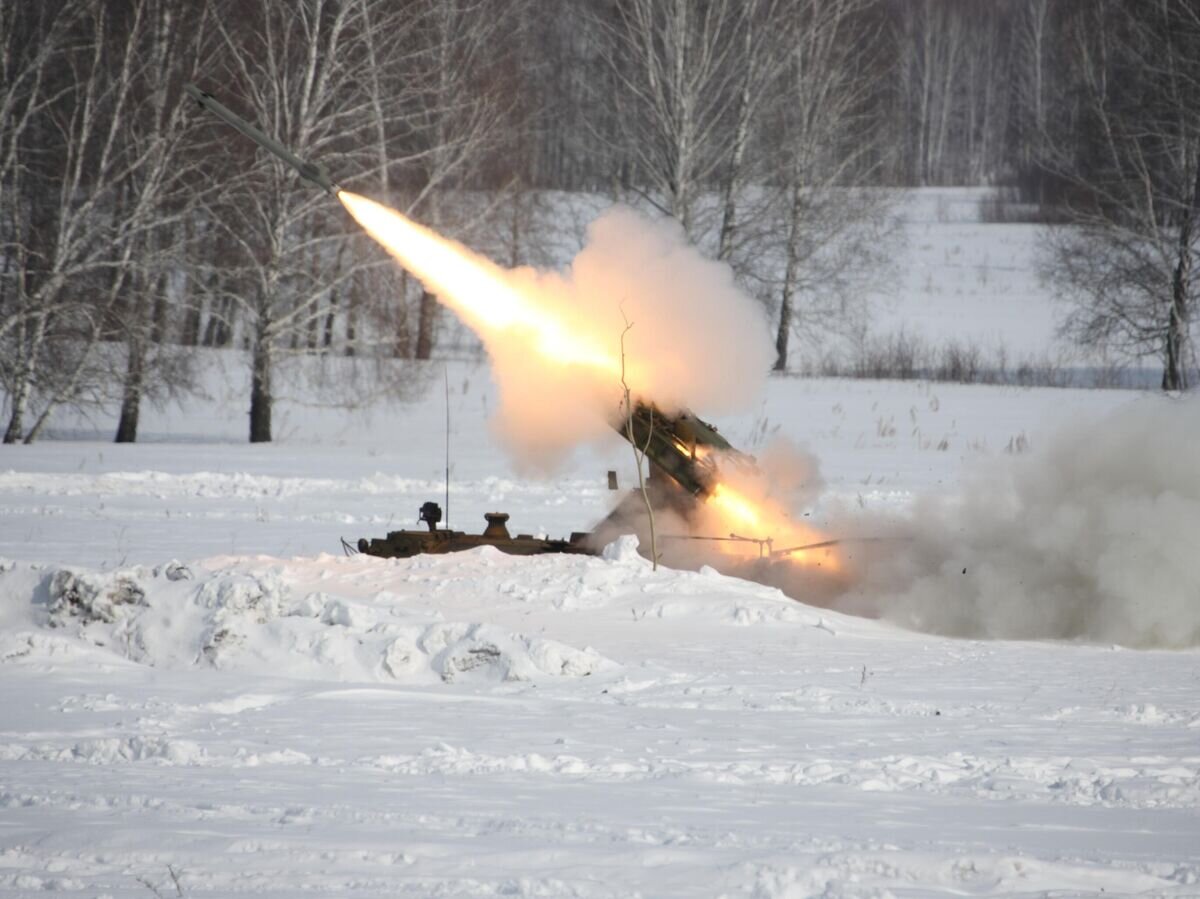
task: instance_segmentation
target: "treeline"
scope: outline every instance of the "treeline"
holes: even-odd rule
[[[704,251],[727,261],[775,316],[778,369],[787,369],[793,339],[816,323],[862,316],[862,286],[887,248],[886,186],[988,183],[1007,186],[1044,218],[1077,223],[1059,242],[1058,286],[1076,305],[1072,325],[1081,340],[1105,342],[1132,356],[1159,353],[1171,375],[1163,386],[1185,387],[1190,345],[1197,178],[1200,32],[1193,7],[1184,0],[570,0],[42,0],[0,4],[0,373],[6,402],[5,442],[35,439],[60,403],[119,404],[118,441],[135,440],[142,402],[188,386],[189,347],[242,347],[251,366],[250,439],[268,441],[279,359],[293,353],[334,353],[374,359],[431,358],[446,341],[438,305],[350,224],[340,208],[185,98],[182,85],[194,81],[306,158],[321,161],[344,186],[381,199],[509,264],[539,260],[562,241],[563,207],[547,204],[550,191],[601,193],[674,218]]]
[[[854,126],[845,135],[858,146],[854,176],[884,186],[1014,184],[1033,171],[1040,134],[1046,130],[1066,39],[1064,22],[1082,5],[1066,0],[816,0],[724,2],[565,0],[535,24],[548,77],[535,81],[540,125],[532,173],[538,182],[571,189],[608,190],[613,178],[639,178],[644,147],[627,145],[628,116],[653,101],[661,113],[686,117],[689,99],[727,127],[725,134],[698,135],[701,158],[716,150],[715,169],[739,164],[719,147],[705,145],[706,136],[718,144],[735,140],[735,129],[750,104],[752,140],[765,153],[779,137],[778,118],[797,89],[820,91],[831,74],[813,68],[817,63],[850,62],[857,91]],[[675,61],[683,63],[679,86],[670,82]],[[661,68],[659,85],[650,82],[653,68]],[[837,60],[825,40],[837,40]],[[648,66],[647,55],[659,58],[657,66]],[[671,113],[672,94],[681,107]],[[780,67],[795,67],[789,79]]]

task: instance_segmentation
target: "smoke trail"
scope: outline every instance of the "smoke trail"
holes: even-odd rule
[[[839,609],[881,616],[916,629],[968,637],[1085,639],[1137,647],[1182,647],[1200,644],[1200,468],[1195,453],[1200,444],[1200,399],[1171,400],[1150,397],[1131,402],[1099,421],[1067,427],[1031,455],[993,460],[969,472],[961,488],[950,496],[920,497],[907,517],[889,519],[846,518],[846,524],[899,538],[866,555],[854,586],[834,602]]]
[[[380,205],[344,191],[338,196],[363,227],[480,336],[491,359],[501,398],[495,428],[519,461],[543,467],[551,465],[572,449],[607,432],[619,407],[623,331],[626,372],[632,392],[670,412],[691,403],[711,414],[735,411],[753,399],[763,387],[770,360],[770,340],[762,308],[736,287],[729,266],[702,257],[672,221],[652,221],[622,206],[611,209],[590,225],[586,245],[565,272],[546,272],[527,267],[510,271]]]

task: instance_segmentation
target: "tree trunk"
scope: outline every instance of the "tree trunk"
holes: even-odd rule
[[[271,421],[273,401],[271,383],[271,351],[268,333],[268,323],[261,315],[256,326],[253,346],[251,398],[249,415],[250,421],[250,443],[271,442]]]
[[[345,343],[344,355],[348,357],[354,357],[357,352],[358,328],[357,324],[358,314],[358,295],[352,284],[348,288],[349,295],[347,303],[347,308]]]
[[[48,325],[47,316],[43,314],[37,318],[33,326],[33,332],[27,344],[25,338],[26,326],[22,323],[18,334],[17,345],[21,354],[15,385],[12,394],[10,419],[3,438],[3,444],[12,444],[18,442],[21,438],[24,425],[24,416],[28,406],[37,359]]]
[[[418,319],[418,330],[415,351],[415,359],[426,360],[431,358],[434,335],[438,311],[438,304],[436,299],[428,290],[422,290],[419,306]]]
[[[28,401],[29,388],[27,379],[22,378],[18,383],[11,400],[12,406],[9,422],[3,438],[3,444],[16,444],[21,438],[24,414]]]
[[[158,282],[153,307],[150,335],[151,342],[158,344],[166,343],[169,321],[169,310],[166,292],[166,279],[164,275]]]
[[[199,345],[200,332],[203,313],[203,298],[197,296],[186,303],[186,310],[180,340],[181,345],[187,347],[195,347]]]
[[[772,370],[779,372],[786,372],[788,363],[789,341],[793,314],[792,307],[792,295],[790,285],[785,284],[781,303],[780,320],[776,340],[777,359]]]
[[[1165,356],[1162,389],[1166,391],[1180,391],[1187,389],[1187,380],[1185,368],[1182,361],[1183,349],[1183,336],[1184,330],[1181,325],[1178,306],[1173,303],[1169,315],[1169,320],[1165,340]]]
[[[784,277],[782,291],[779,328],[777,332],[776,343],[777,358],[774,367],[774,371],[787,371],[789,342],[794,314],[793,303],[799,267],[799,250],[798,246],[803,210],[803,192],[797,180],[792,186],[792,198]]]
[[[1186,390],[1188,386],[1185,353],[1189,330],[1188,300],[1190,291],[1192,247],[1194,220],[1200,213],[1200,159],[1196,160],[1196,173],[1192,196],[1181,221],[1177,246],[1177,261],[1172,280],[1172,294],[1165,340],[1165,360],[1162,387],[1164,391]]]
[[[519,175],[513,182],[513,190],[509,234],[509,267],[515,269],[521,264],[522,244],[522,200],[523,190]]]
[[[409,296],[409,277],[406,270],[400,269],[399,303],[396,326],[393,355],[397,358],[410,358],[412,350],[410,339]]]
[[[114,443],[136,443],[140,409],[140,401],[144,384],[145,347],[141,339],[134,339],[129,342],[128,350],[127,370],[123,390],[119,420]]]
[[[332,352],[333,341],[336,318],[338,298],[336,291],[332,291],[330,295],[323,324],[321,343],[322,352]]]
[[[19,441],[23,427],[24,412],[28,401],[28,373],[23,356],[17,372],[11,399],[10,418],[3,439],[3,444],[13,444]],[[15,342],[19,352],[23,352],[25,347],[25,337],[26,325],[22,321],[18,326]]]
[[[140,401],[143,390],[146,352],[146,324],[144,317],[147,311],[148,299],[145,292],[148,286],[142,278],[135,275],[132,280],[128,308],[125,313],[127,367],[122,387],[122,401],[114,443],[136,443],[140,408]],[[118,296],[119,285],[114,285],[113,296]],[[151,327],[151,333],[156,329]]]

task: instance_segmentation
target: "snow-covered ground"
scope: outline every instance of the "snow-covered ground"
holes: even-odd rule
[[[602,557],[511,558],[490,550],[401,561],[343,556],[340,541],[412,525],[422,500],[443,500],[444,410],[440,370],[418,402],[346,412],[280,404],[281,442],[251,448],[214,367],[207,402],[145,415],[146,444],[65,441],[6,448],[0,460],[0,557],[0,615],[0,895],[27,896],[44,890],[127,897],[184,895],[646,896],[1200,895],[1200,654],[1056,641],[949,640],[800,604],[769,588],[705,572],[654,571],[624,542]],[[1021,450],[1034,459],[1066,418],[1097,416],[1138,399],[1129,393],[774,379],[757,409],[718,423],[734,444],[753,452],[786,435],[818,455],[828,487],[817,509],[905,510],[919,497],[955,491],[975,461]],[[497,402],[486,367],[450,366],[451,524],[474,531],[487,510],[510,511],[514,530],[561,535],[593,524],[616,498],[605,489],[605,468],[632,479],[628,450],[614,437],[546,479],[513,468],[484,421]]]
[[[1044,227],[1033,223],[998,223],[980,221],[980,204],[992,196],[988,189],[936,188],[909,192],[894,210],[901,223],[901,242],[895,263],[896,276],[873,295],[870,331],[880,336],[902,332],[935,347],[950,342],[974,344],[991,356],[1003,348],[1012,364],[1020,359],[1049,360],[1087,357],[1055,335],[1065,308],[1051,301],[1048,286],[1039,274],[1039,249],[1045,240]]]

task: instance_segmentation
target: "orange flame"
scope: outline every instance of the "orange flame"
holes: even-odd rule
[[[834,573],[841,569],[841,563],[833,546],[812,546],[826,541],[824,536],[816,530],[792,521],[783,509],[768,499],[755,501],[726,482],[718,482],[706,498],[706,509],[717,518],[715,526],[729,533],[758,540],[770,540],[773,551],[782,552],[781,558],[796,564],[824,568]]]
[[[718,483],[707,499],[710,504],[718,509],[740,529],[748,529],[751,534],[758,535],[764,532],[762,517],[758,509],[752,502],[724,483]]]
[[[585,334],[572,333],[561,318],[535,304],[512,283],[505,270],[471,250],[420,225],[395,210],[343,189],[337,195],[347,210],[365,230],[482,337],[515,336],[526,342],[529,348],[553,362],[593,368],[606,375],[619,376],[621,366],[619,356],[597,344]]]

